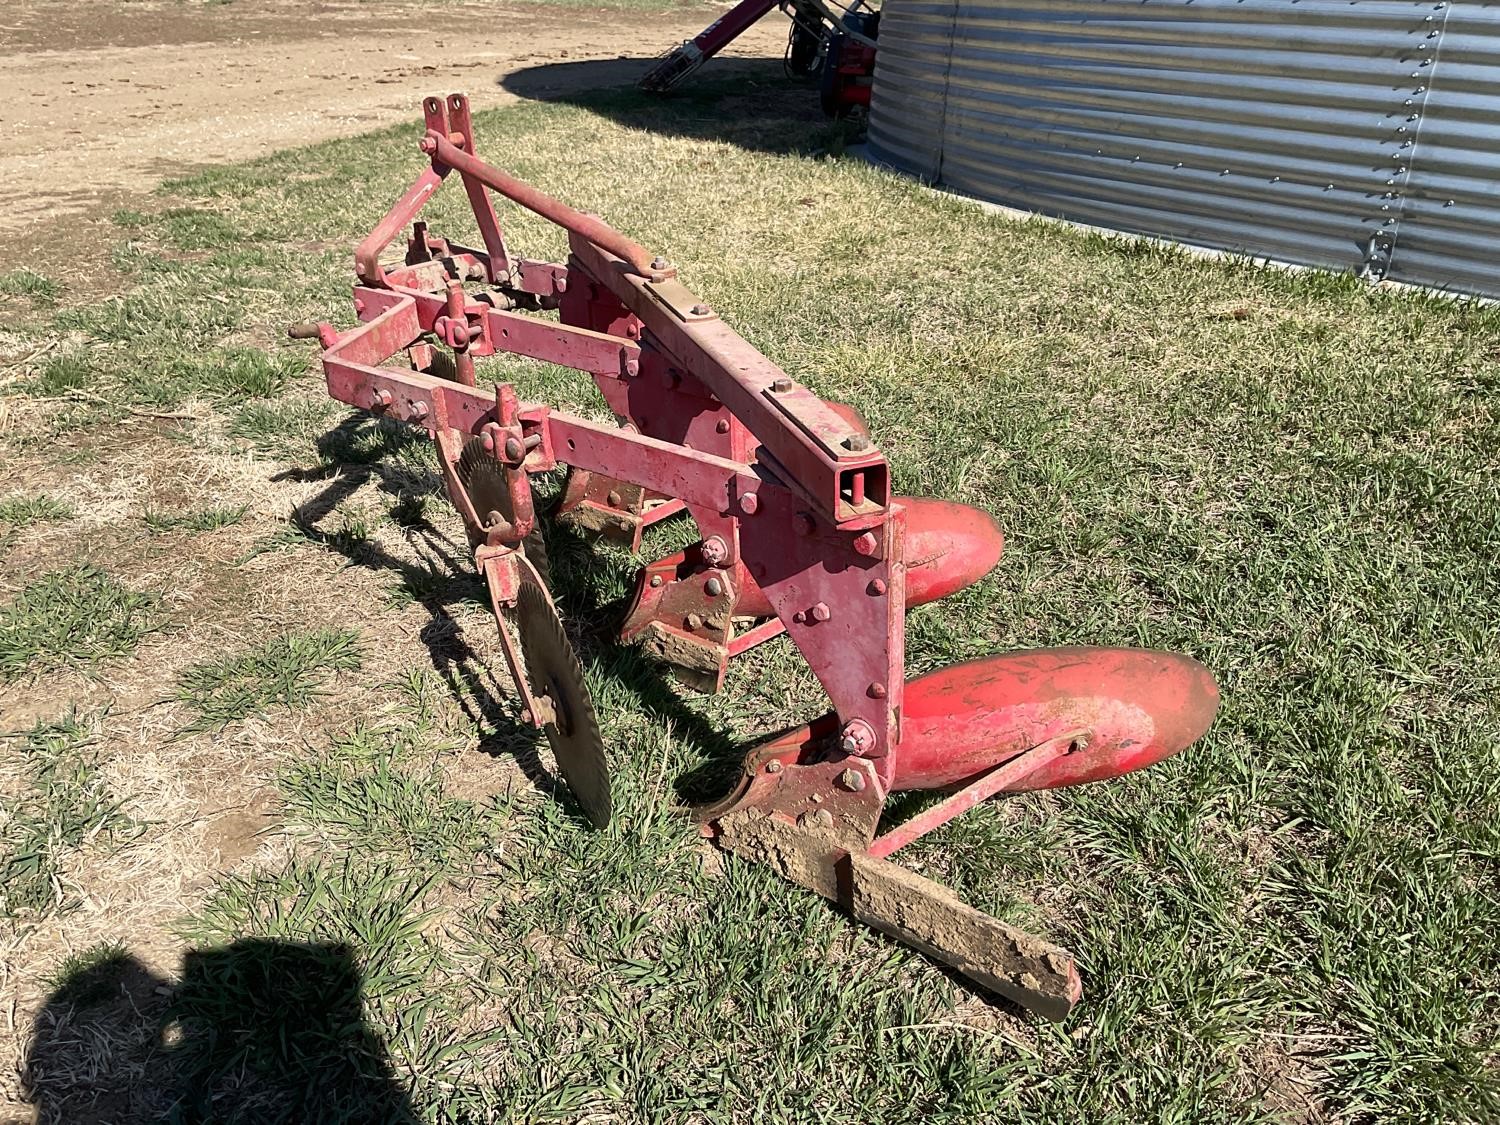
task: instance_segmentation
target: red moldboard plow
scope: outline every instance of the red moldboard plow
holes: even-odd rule
[[[998,562],[1003,538],[986,514],[957,504],[893,496],[888,466],[856,411],[820,399],[748,344],[681,284],[670,264],[608,227],[477,160],[466,98],[425,100],[427,168],[357,250],[354,306],[361,324],[341,334],[326,323],[292,330],[320,338],[329,393],[343,402],[424,428],[435,439],[449,496],[467,525],[527,720],[547,733],[564,777],[596,825],[610,817],[609,776],[591,700],[546,586],[529,475],[565,464],[572,470],[557,517],[639,545],[642,527],[686,510],[702,537],[690,549],[644,567],[624,630],[699,686],[716,689],[730,659],[785,631],[828,692],[829,714],[752,750],[731,796],[701,811],[704,831],[733,852],[761,861],[1004,997],[1057,1019],[1081,996],[1072,955],[969,907],[944,888],[889,861],[894,851],[990,796],[1113,778],[1178,752],[1205,732],[1218,704],[1211,674],[1188,656],[1126,649],[1072,648],[1006,653],[905,680],[903,664],[905,606],[942,597],[980,578]],[[502,352],[531,357],[589,372],[618,422],[609,426],[519,400],[511,385],[476,388],[474,359]],[[463,181],[484,247],[458,247],[415,223],[403,262],[382,264],[381,254],[451,173]],[[568,230],[570,256],[561,264],[513,256],[488,194],[494,190]],[[887,794],[912,788],[952,793],[905,824],[877,832]]]

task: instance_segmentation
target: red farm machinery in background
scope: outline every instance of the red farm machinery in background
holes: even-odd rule
[[[824,716],[749,750],[733,791],[697,813],[706,836],[837,903],[858,919],[952,967],[977,984],[1051,1018],[1062,1018],[1081,996],[1073,955],[968,906],[947,889],[891,861],[898,850],[991,796],[1113,779],[1180,751],[1207,731],[1219,699],[1211,673],[1188,656],[1132,649],[1078,647],[1009,652],[905,679],[905,609],[967,587],[997,564],[1004,542],[990,516],[970,506],[897,495],[887,462],[857,411],[822,399],[756,350],[685,286],[668,259],[478,159],[465,97],[426,99],[425,169],[355,253],[357,326],[341,333],[325,323],[292,330],[319,339],[329,393],[341,402],[425,430],[435,443],[447,493],[465,524],[498,621],[502,651],[527,721],[546,735],[561,773],[590,821],[603,827],[611,816],[610,767],[584,676],[551,594],[531,474],[569,467],[557,519],[640,546],[642,529],[664,519],[691,518],[699,536],[689,548],[644,566],[622,632],[702,689],[717,690],[731,660],[784,633],[813,670],[830,701]],[[615,419],[603,424],[522,399],[508,383],[480,387],[475,360],[507,353],[588,372]],[[570,252],[563,263],[521,257],[507,242],[489,192],[500,194],[567,230]],[[447,177],[456,174],[470,200],[484,245],[468,248],[435,236],[415,217]],[[888,795],[903,790],[937,790],[948,794],[902,824],[881,823]],[[385,249],[412,223],[404,254],[388,261]]]
[[[880,13],[857,0],[848,8],[836,7],[822,0],[743,0],[691,40],[685,41],[661,57],[643,76],[638,85],[647,92],[664,93],[673,89],[761,19],[779,6],[791,20],[783,63],[790,77],[819,80],[822,108],[829,116],[838,117],[869,107]]]

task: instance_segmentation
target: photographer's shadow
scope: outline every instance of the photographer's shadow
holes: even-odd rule
[[[361,973],[348,946],[246,938],[223,947],[188,952],[180,982],[170,983],[123,950],[73,971],[58,983],[36,1020],[22,1075],[24,1096],[35,1108],[36,1125],[143,1125],[164,1122],[187,1125],[317,1121],[350,1125],[394,1125],[415,1120],[404,1089],[396,1079],[381,1037],[364,1019]]]

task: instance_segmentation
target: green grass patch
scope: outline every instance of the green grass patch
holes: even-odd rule
[[[245,234],[232,219],[214,211],[195,208],[169,208],[155,217],[156,228],[171,247],[187,251],[236,247],[245,240]]]
[[[301,460],[329,430],[332,421],[338,414],[337,405],[324,400],[283,399],[279,401],[252,402],[238,408],[231,417],[229,431],[232,436],[244,439],[260,452]]]
[[[112,940],[95,944],[80,951],[67,954],[45,981],[51,990],[49,1003],[64,1003],[87,1007],[105,1000],[118,988],[128,962],[129,952],[122,943]]]
[[[169,1013],[182,1038],[173,1064],[183,1087],[182,1107],[204,1119],[241,1123],[274,1120],[349,1122],[409,1120],[405,1083],[397,1084],[388,1061],[386,1042],[433,1034],[435,1045],[415,1080],[439,1098],[457,1051],[441,1058],[445,1042],[433,1014],[444,998],[427,991],[429,972],[439,956],[425,933],[431,914],[420,905],[431,884],[387,864],[332,860],[295,863],[279,874],[260,873],[225,880],[186,932],[199,946],[189,954]]]
[[[0,801],[4,818],[0,836],[0,916],[34,915],[64,905],[71,895],[60,877],[63,863],[70,855],[130,827],[102,778],[96,741],[98,720],[71,713],[56,722],[38,724],[18,742],[19,771],[26,785],[18,794]]]
[[[419,867],[442,867],[468,861],[482,845],[483,825],[471,802],[445,797],[443,772],[432,755],[415,761],[409,736],[400,731],[359,729],[336,740],[326,753],[302,759],[285,769],[280,780],[286,816],[338,847],[373,853],[392,853]]]
[[[29,298],[34,304],[49,305],[54,303],[62,290],[58,283],[40,273],[24,267],[0,275],[0,294]]]
[[[207,532],[242,523],[249,506],[244,504],[228,506],[219,505],[179,512],[167,512],[148,510],[144,515],[144,521],[150,530],[157,533],[183,530],[197,532]]]
[[[332,673],[359,668],[358,634],[350,630],[323,629],[286,633],[248,651],[193,665],[180,674],[175,699],[195,714],[183,728],[184,733],[217,730],[277,704],[292,710],[303,710],[319,697]]]
[[[35,393],[51,397],[66,396],[69,392],[85,389],[90,381],[90,368],[80,356],[64,355],[51,359],[29,384],[28,388]]]
[[[42,495],[16,495],[0,498],[0,522],[19,527],[45,522],[54,522],[72,518],[75,514],[69,505],[53,497]]]
[[[21,589],[0,611],[0,679],[11,680],[23,675],[72,668],[87,669],[99,663],[127,656],[145,635],[161,626],[155,595],[133,591],[105,571],[86,565],[49,572]]]

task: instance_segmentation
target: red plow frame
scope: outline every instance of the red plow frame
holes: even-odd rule
[[[529,721],[549,733],[565,776],[600,823],[609,803],[572,775],[563,750],[593,718],[591,705],[547,680],[506,628],[541,577],[523,546],[538,524],[529,475],[567,464],[571,472],[557,517],[639,546],[642,528],[686,510],[701,534],[692,548],[645,566],[621,636],[639,641],[699,688],[717,689],[730,659],[785,631],[815,673],[831,704],[829,715],[750,751],[735,792],[701,813],[704,831],[734,852],[762,862],[1003,996],[1052,1018],[1062,1018],[1082,991],[1072,955],[965,905],[946,889],[889,861],[896,850],[992,795],[1113,778],[1181,750],[1207,730],[1218,702],[1212,676],[1188,656],[1126,649],[1068,648],[1004,654],[905,680],[904,610],[974,582],[998,562],[1003,540],[986,514],[954,503],[895,497],[888,465],[856,411],[821,399],[748,344],[678,280],[674,267],[621,234],[477,159],[466,98],[425,99],[427,168],[357,250],[354,306],[361,324],[341,334],[325,323],[293,332],[320,338],[329,394],[348,404],[423,428],[435,439],[448,493],[466,524],[501,627],[502,648]],[[587,371],[618,420],[606,425],[519,399],[511,386],[476,387],[475,359],[503,352]],[[382,264],[382,254],[451,173],[459,175],[477,218],[483,248],[456,246],[416,223],[402,263]],[[490,198],[493,190],[568,230],[569,260],[555,263],[512,256]],[[952,794],[905,824],[877,833],[886,795],[902,789],[945,789]],[[482,499],[464,470],[477,455],[496,484]]]

